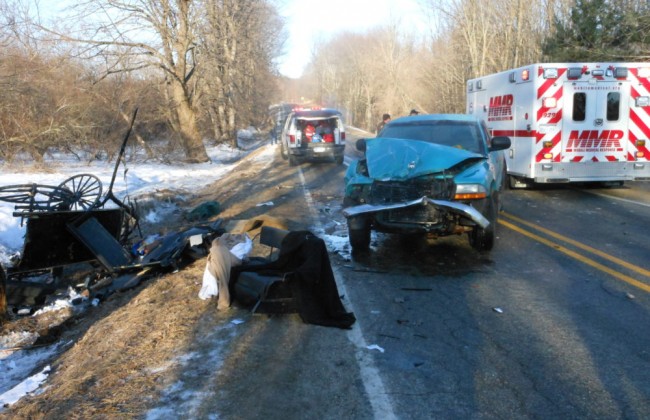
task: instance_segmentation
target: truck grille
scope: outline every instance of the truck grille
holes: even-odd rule
[[[371,199],[371,203],[376,204],[398,203],[417,199],[425,196],[434,199],[449,200],[453,197],[455,190],[455,183],[451,180],[439,180],[414,180],[397,182],[395,181],[375,181],[372,186]]]
[[[442,222],[443,213],[442,215],[434,206],[429,205],[427,206],[419,206],[399,209],[395,209],[388,211],[386,217],[387,221],[394,223],[430,224],[437,224]]]

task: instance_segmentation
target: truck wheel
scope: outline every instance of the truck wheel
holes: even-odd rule
[[[342,156],[338,156],[335,158],[335,162],[338,166],[339,165],[343,164],[344,160],[344,157]]]
[[[497,214],[496,210],[498,207],[498,200],[495,196],[490,199],[490,204],[486,216],[490,223],[486,228],[475,227],[473,230],[468,233],[468,237],[470,246],[478,251],[489,251],[494,247],[496,232]]]
[[[298,163],[298,161],[296,157],[290,154],[288,155],[289,165],[292,166],[296,166]]]
[[[354,251],[364,251],[369,249],[371,233],[368,227],[361,229],[348,229],[349,233],[349,240],[350,244]]]
[[[515,176],[509,175],[508,177],[509,185],[510,189],[525,189],[530,187],[530,182],[528,181],[524,178],[520,178]]]
[[[0,326],[6,321],[8,317],[7,312],[6,289],[6,275],[3,267],[0,264]]]
[[[285,160],[289,159],[288,158],[287,151],[286,151],[284,142],[281,142],[281,157]]]

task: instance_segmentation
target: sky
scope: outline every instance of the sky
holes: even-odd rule
[[[286,20],[288,38],[286,48],[287,54],[279,60],[281,74],[293,78],[300,78],[312,54],[313,47],[317,41],[326,41],[339,33],[348,31],[357,32],[363,32],[369,29],[396,21],[408,32],[413,31],[418,32],[426,30],[425,20],[418,0],[286,0],[285,6],[280,8],[280,13]]]
[[[407,33],[423,33],[428,30],[420,0],[276,0],[275,2],[286,23],[287,41],[285,50],[286,54],[278,59],[280,73],[288,77],[297,78],[301,76],[317,42],[323,42],[342,32],[363,32],[372,28],[395,22]],[[69,4],[74,3],[69,0],[40,0],[39,5],[42,15],[49,16],[61,12]]]

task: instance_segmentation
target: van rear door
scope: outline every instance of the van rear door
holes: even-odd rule
[[[564,101],[562,121],[562,151],[561,162],[590,162],[627,161],[628,130],[627,117],[629,113],[629,81],[602,81],[594,79],[587,81],[569,81],[564,83],[564,90],[563,97]]]

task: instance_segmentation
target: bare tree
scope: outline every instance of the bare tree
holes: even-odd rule
[[[202,102],[206,104],[215,138],[219,141],[231,141],[236,147],[236,130],[239,120],[250,122],[255,119],[255,115],[265,114],[269,103],[269,98],[276,86],[272,80],[276,77],[271,71],[273,55],[278,53],[282,40],[281,35],[282,24],[274,8],[265,0],[250,0],[245,2],[234,0],[205,0],[204,18],[201,22],[199,53],[200,73],[203,89]]]
[[[40,24],[38,28],[58,41],[73,43],[78,46],[78,56],[92,60],[93,65],[101,67],[105,76],[119,72],[142,70],[150,67],[160,70],[164,77],[169,109],[170,122],[180,135],[187,160],[191,162],[204,162],[209,160],[198,128],[197,113],[195,108],[196,82],[194,76],[196,67],[195,54],[197,35],[195,31],[203,2],[187,0],[88,0],[72,6],[67,15],[68,29]]]

